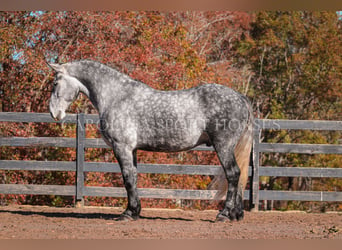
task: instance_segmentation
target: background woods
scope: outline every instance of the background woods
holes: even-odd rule
[[[189,88],[205,82],[222,84],[233,88],[247,95],[253,104],[256,117],[275,119],[341,120],[342,70],[342,37],[341,19],[336,12],[195,12],[0,12],[0,112],[48,112],[48,104],[53,76],[45,61],[60,63],[87,58],[105,63],[157,89],[170,90]],[[342,167],[342,156],[328,155],[267,154],[263,156],[262,165],[336,167]],[[60,126],[54,124],[2,123],[0,125],[0,136],[75,136],[75,125]],[[267,177],[262,180],[262,185],[267,189],[318,190],[342,190],[342,181],[328,179]],[[41,160],[75,160],[75,150],[68,148],[39,148],[1,147],[0,159]],[[75,175],[68,172],[0,171],[0,183],[73,184]],[[266,131],[261,135],[265,142],[278,142],[325,143],[336,144],[341,143],[341,132]],[[138,186],[143,187],[157,186],[171,188],[206,189],[211,178],[202,176],[179,176],[152,174],[141,174]],[[215,154],[211,152],[191,152],[167,154],[159,153],[139,152],[138,159],[142,163],[219,164]],[[71,198],[52,196],[0,195],[2,203],[69,205],[73,203]],[[88,173],[86,180],[87,185],[100,184],[106,186],[121,186],[122,182],[120,174]],[[87,149],[86,161],[115,161],[112,152],[106,149]],[[85,97],[81,96],[70,108],[70,112],[97,113]],[[93,197],[86,200],[88,204],[122,205],[126,199]],[[177,207],[179,203],[169,200],[145,200],[145,206]],[[276,208],[313,208],[315,203],[287,202],[282,204],[275,204]],[[218,204],[200,201],[183,202],[183,206],[207,208]],[[100,137],[95,126],[87,125],[87,137]],[[333,209],[342,209],[338,204],[328,204]],[[326,204],[318,204],[319,208],[326,208]]]

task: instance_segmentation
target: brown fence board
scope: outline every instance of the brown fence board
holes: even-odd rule
[[[214,175],[220,170],[221,166],[207,165],[189,165],[167,164],[148,164],[138,163],[138,173],[172,174],[199,175]],[[62,161],[31,161],[9,160],[0,160],[0,170],[12,170],[35,171],[76,171],[76,162]],[[84,172],[101,172],[116,173],[120,173],[120,166],[116,163],[94,162],[84,162]]]
[[[342,154],[342,145],[338,145],[318,144],[295,144],[291,143],[287,144],[288,143],[259,143],[259,152],[286,153],[291,153],[312,154]]]
[[[76,163],[71,161],[32,161],[12,160],[0,160],[0,170],[14,170],[35,171],[76,171]]]
[[[198,175],[215,175],[220,170],[221,166],[207,165],[195,165],[161,164],[150,164],[138,163],[138,173],[144,173],[167,174],[175,174]],[[105,172],[120,173],[120,166],[116,163],[92,162],[85,162],[85,166],[84,171],[87,172]]]
[[[331,131],[335,131],[342,130],[342,121],[323,121],[311,120],[313,121],[305,120],[292,120],[260,119],[256,119],[256,124],[262,129],[281,129],[302,130],[314,130]]]
[[[268,166],[270,167],[260,167],[259,172],[261,177],[262,176],[271,176],[292,177],[309,177],[328,178],[326,177],[335,178],[342,178],[342,168],[325,168],[303,167],[274,167]]]
[[[44,195],[55,195],[70,196],[74,196],[75,194],[75,186],[53,185],[44,185],[24,184],[0,184],[0,189],[2,194],[23,194]]]
[[[52,137],[0,137],[0,146],[24,147],[63,147],[76,148],[76,138]]]
[[[76,114],[67,114],[65,118],[63,120],[59,121],[55,121],[51,116],[49,113],[35,113],[15,112],[0,112],[0,122],[32,122],[53,123],[76,123]]]
[[[342,201],[342,192],[314,191],[284,191],[264,190],[260,190],[259,192],[259,196],[260,200],[282,200],[303,201],[326,201],[324,202],[333,201]]]
[[[138,188],[138,193],[141,198],[154,198],[177,199],[181,199],[210,200],[214,199],[217,192],[216,190],[193,190],[171,189],[167,189],[145,188]],[[86,186],[84,189],[84,196],[92,196],[121,197],[127,197],[126,192],[124,188],[116,187],[102,187]],[[248,199],[249,195],[249,191],[245,191],[244,195],[244,199]]]

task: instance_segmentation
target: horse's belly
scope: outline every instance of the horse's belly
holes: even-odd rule
[[[176,152],[188,150],[193,148],[201,144],[212,145],[208,136],[205,132],[198,132],[196,133],[180,133],[171,135],[155,136],[149,138],[145,138],[145,140],[138,144],[138,148],[143,150],[161,152]]]

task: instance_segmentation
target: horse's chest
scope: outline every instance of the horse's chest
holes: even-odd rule
[[[118,117],[120,118],[106,119],[104,118],[100,120],[100,124],[99,128],[103,137],[107,144],[112,145],[115,143],[124,143],[132,145],[136,144],[137,138],[137,133],[136,124],[131,122],[129,119],[125,119],[121,117],[122,118]]]

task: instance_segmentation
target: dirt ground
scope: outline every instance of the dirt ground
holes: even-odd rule
[[[245,212],[245,219],[239,222],[214,223],[217,211],[211,211],[151,209],[143,209],[141,219],[134,221],[117,221],[115,220],[123,210],[116,208],[87,207],[83,208],[61,208],[34,206],[2,206],[0,210],[0,239],[320,239],[324,238],[333,239],[342,239],[342,213],[323,213],[319,214],[300,212]]]

